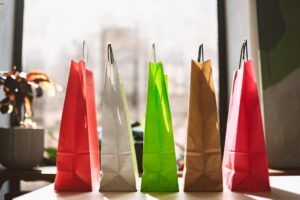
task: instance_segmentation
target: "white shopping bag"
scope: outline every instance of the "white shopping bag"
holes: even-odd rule
[[[100,184],[100,191],[136,191],[136,180],[138,176],[135,151],[134,147],[127,102],[123,85],[123,82],[119,74],[116,62],[114,61],[111,44],[108,44],[108,60],[105,72],[105,77],[102,100],[102,130],[101,153],[101,168],[102,174]]]

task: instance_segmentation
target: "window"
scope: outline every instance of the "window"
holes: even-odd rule
[[[148,62],[150,58],[152,41],[156,44],[157,59],[163,61],[165,71],[169,77],[169,92],[175,139],[177,145],[184,147],[185,140],[190,70],[191,59],[196,59],[199,45],[204,42],[205,59],[212,58],[216,91],[218,92],[218,45],[217,0],[147,0],[143,1],[135,0],[124,1],[120,0],[107,1],[101,0],[67,0],[63,1],[57,0],[25,0],[23,43],[23,67],[24,71],[35,70],[40,70],[45,72],[57,82],[66,88],[68,73],[71,59],[79,60],[81,58],[82,40],[88,40],[89,49],[88,66],[94,71],[98,121],[98,125],[101,126],[101,92],[103,75],[106,59],[106,46],[108,42],[112,43],[116,60],[125,85],[132,120],[144,121],[146,104],[147,76]],[[55,97],[46,97],[39,99],[35,99],[35,113],[34,119],[57,137],[59,132],[60,122],[65,93],[61,92]],[[46,146],[56,146],[58,142],[48,137],[46,141]]]

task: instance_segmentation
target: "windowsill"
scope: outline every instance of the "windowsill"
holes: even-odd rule
[[[287,176],[300,175],[300,169],[269,169],[269,175],[272,176]]]

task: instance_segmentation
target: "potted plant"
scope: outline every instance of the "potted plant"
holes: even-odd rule
[[[61,88],[53,82],[46,74],[39,72],[32,72],[26,73],[17,71],[15,66],[11,72],[0,72],[0,86],[2,86],[5,96],[0,102],[0,112],[3,114],[10,114],[11,128],[0,128],[0,163],[8,169],[20,170],[31,169],[42,161],[44,148],[44,129],[38,128],[36,124],[32,119],[33,114],[32,105],[34,97],[39,97],[43,96],[43,93],[51,90],[54,91]]]

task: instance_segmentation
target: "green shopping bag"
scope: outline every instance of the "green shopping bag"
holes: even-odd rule
[[[143,161],[143,171],[141,189],[142,192],[178,192],[178,183],[176,163],[173,133],[172,122],[168,97],[167,84],[167,78],[164,72],[162,62],[155,63],[155,59],[154,44],[153,46],[153,62],[149,62],[148,89],[146,111],[146,117],[144,138]]]

